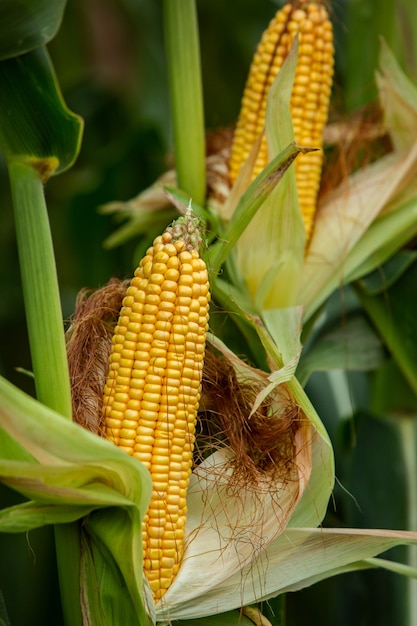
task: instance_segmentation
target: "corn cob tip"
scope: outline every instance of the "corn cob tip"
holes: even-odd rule
[[[195,215],[192,208],[191,198],[184,214],[175,220],[171,225],[167,227],[165,232],[171,235],[173,244],[177,241],[183,241],[187,250],[195,250],[199,251],[203,241],[201,220]]]

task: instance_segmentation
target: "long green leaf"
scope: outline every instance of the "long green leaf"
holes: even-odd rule
[[[64,102],[48,54],[43,47],[26,54],[0,62],[0,145],[8,160],[17,159],[29,162],[37,169],[42,179],[46,180],[54,172],[60,172],[70,167],[78,154],[82,131],[82,119],[69,111]]]
[[[25,530],[49,523],[64,523],[88,515],[88,521],[81,526],[81,539],[105,556],[106,566],[101,563],[99,569],[107,581],[101,593],[116,593],[122,576],[140,624],[145,624],[145,612],[142,596],[143,575],[142,570],[141,523],[149,502],[151,487],[150,477],[145,467],[105,440],[94,435],[25,394],[0,377],[0,460],[5,446],[6,458],[0,465],[2,481],[29,498],[30,502],[0,511],[0,531],[13,532]],[[111,607],[118,604],[118,599],[109,600],[102,596],[98,602],[88,594],[97,593],[97,586],[92,583],[97,573],[82,560],[81,567],[88,580],[83,579],[82,593],[88,597],[83,599],[90,607],[91,623],[101,623],[103,605]],[[32,456],[20,461],[11,461],[8,457],[11,437]],[[68,570],[79,552],[77,543],[70,545],[72,552],[66,552]],[[109,625],[115,622],[111,614],[108,618]],[[67,528],[60,524],[57,529]],[[77,580],[68,582],[79,584]]]
[[[384,350],[381,341],[362,315],[355,313],[350,315],[342,321],[338,320],[324,327],[314,339],[313,343],[309,345],[307,350],[303,351],[297,371],[297,377],[303,387],[312,373],[316,371],[341,370],[350,371],[365,371],[375,369],[381,364],[384,358]]]
[[[387,290],[382,290],[381,295],[377,296],[370,295],[367,290],[365,278],[358,285],[357,293],[363,306],[374,324],[414,392],[417,393],[417,373],[416,364],[417,342],[417,327],[415,319],[415,287],[417,279],[417,263],[415,263]],[[384,286],[383,272],[381,272],[381,286]],[[374,280],[376,275],[373,275],[372,289],[375,289]]]
[[[379,415],[363,412],[356,418],[356,444],[350,460],[349,482],[345,485],[355,495],[355,503],[347,501],[348,522],[363,527],[401,528],[417,531],[417,415],[406,411],[399,393],[398,377],[391,366],[382,377],[375,389]],[[406,578],[397,578],[383,572],[375,572],[369,577],[368,584],[370,597],[376,599],[383,585],[389,598],[376,607],[375,616],[378,622],[391,623],[396,620],[405,626],[414,626],[417,615],[416,595],[417,583],[410,575],[416,575],[417,553],[417,546],[406,546],[387,557],[401,562],[405,565],[383,562],[386,569],[406,574]],[[398,414],[392,413],[396,403]],[[387,414],[382,414],[385,403]],[[400,404],[394,400],[393,395],[399,400]]]
[[[55,35],[59,29],[66,4],[66,0],[0,0],[0,21],[1,25],[0,38],[0,60],[17,56],[23,54],[48,43]]]

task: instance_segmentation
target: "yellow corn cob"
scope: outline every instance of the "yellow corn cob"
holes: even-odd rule
[[[264,129],[267,97],[269,89],[289,52],[294,35],[299,32],[299,55],[290,104],[295,140],[299,145],[321,148],[323,130],[327,120],[333,73],[334,52],[332,26],[325,8],[319,0],[295,0],[278,11],[264,33],[256,51],[245,87],[240,114],[234,136],[229,164],[231,183],[235,180],[243,163],[249,155],[254,144]],[[323,155],[322,150],[297,157],[295,165],[298,195],[308,241],[313,225],[321,174]],[[266,138],[264,134],[254,169],[254,178],[266,165],[268,161]]]
[[[206,335],[208,327],[209,286],[206,265],[197,252],[200,242],[195,218],[188,213],[156,239],[137,269],[125,296],[117,325],[114,333],[107,380],[104,392],[103,411],[106,437],[145,464],[152,476],[153,489],[151,501],[143,525],[144,569],[156,601],[162,597],[177,573],[183,552],[186,511],[186,493],[191,471],[195,426],[200,395]]]

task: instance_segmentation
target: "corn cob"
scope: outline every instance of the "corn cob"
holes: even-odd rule
[[[323,130],[327,120],[333,73],[333,59],[334,55],[332,26],[325,8],[319,0],[304,1],[296,0],[278,11],[261,38],[252,63],[242,99],[242,105],[233,140],[229,165],[231,183],[235,180],[243,163],[249,155],[254,144],[264,129],[267,97],[269,89],[287,57],[294,35],[299,32],[299,54],[290,105],[295,141],[302,146],[321,148]],[[323,154],[321,150],[296,157],[295,167],[298,195],[308,241],[311,233],[315,213],[321,173]],[[253,174],[253,178],[266,166],[268,159],[265,134],[262,139]]]
[[[183,552],[186,511],[186,493],[191,471],[195,426],[200,395],[206,335],[208,327],[209,286],[206,265],[197,252],[200,242],[197,221],[189,212],[155,240],[140,263],[127,291],[114,334],[103,403],[103,413],[106,437],[128,453],[144,463],[151,473],[153,488],[151,500],[143,525],[144,569],[155,599],[160,599],[168,588],[178,571]]]

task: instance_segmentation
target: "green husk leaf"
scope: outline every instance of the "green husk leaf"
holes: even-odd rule
[[[259,393],[252,409],[251,415],[256,411],[268,395],[279,385],[292,379],[295,373],[301,353],[301,345],[300,341],[301,327],[302,311],[301,307],[290,307],[292,308],[266,310],[262,312],[262,316],[270,336],[279,351],[282,365],[279,369],[272,372],[268,377],[270,384]],[[254,323],[259,326],[259,321],[254,320]]]
[[[242,233],[237,244],[237,264],[246,281],[250,293],[259,309],[286,307],[294,303],[303,266],[306,235],[298,200],[294,168],[290,167],[278,185],[270,191],[257,214],[253,217],[250,227]],[[293,141],[293,130],[289,104],[298,56],[298,38],[296,37],[286,60],[269,91],[266,116],[266,130],[269,158],[272,159]]]
[[[298,590],[335,575],[375,566],[362,560],[382,552],[397,545],[417,543],[417,533],[397,531],[312,528],[289,528],[273,542],[260,554],[255,563],[251,563],[225,581],[217,585],[213,580],[209,590],[193,600],[180,597],[174,614],[189,618],[211,612],[240,603],[248,604],[254,601],[265,601],[281,593]]]
[[[265,358],[265,351],[260,343],[257,333],[254,329],[253,325],[247,318],[247,314],[255,315],[252,304],[247,294],[243,292],[230,283],[216,277],[211,281],[211,291],[216,302],[227,312],[229,317],[239,330],[237,352],[240,352],[242,348],[242,338],[244,338],[248,347],[248,352],[260,368],[267,369],[267,364]],[[222,319],[217,320],[214,318],[211,323],[212,330],[219,338],[224,336],[224,324]],[[230,336],[228,340],[230,343]]]
[[[47,43],[55,36],[60,26],[67,0],[10,0],[0,0],[0,22],[2,26],[0,36],[0,60],[17,56],[26,53]]]
[[[273,339],[280,352],[283,364],[285,365],[294,361],[298,363],[302,348],[300,340],[302,325],[302,307],[289,307],[282,309],[271,309],[262,311],[262,318],[269,333]]]
[[[209,252],[209,261],[214,273],[218,272],[222,264],[257,212],[271,192],[280,181],[298,154],[304,154],[312,150],[293,143],[279,153],[255,179],[241,198],[230,221],[223,234],[223,241],[218,242],[212,246]]]
[[[96,623],[100,616],[100,624],[104,614],[105,624],[111,626],[117,622],[136,626],[146,626],[152,623],[147,611],[153,612],[152,601],[145,600],[145,592],[142,559],[142,539],[141,524],[143,517],[139,518],[134,508],[113,508],[94,511],[86,521],[86,531],[83,536],[81,559],[81,577],[82,589],[86,594],[84,606],[85,613],[92,623]],[[97,595],[97,587],[101,592]]]
[[[389,131],[395,150],[409,150],[414,143],[414,138],[417,131],[417,88],[402,71],[398,62],[383,38],[381,44],[379,60],[381,70],[375,75],[379,92],[379,99],[384,111],[385,124]]]
[[[82,130],[82,119],[68,110],[64,102],[46,49],[39,48],[26,54],[0,62],[0,145],[8,159],[18,159],[30,163],[38,172],[43,181],[47,180],[51,174],[63,171],[72,165],[79,152]]]
[[[0,437],[0,458],[4,460],[3,447],[8,446],[11,437],[37,462],[2,461],[3,476],[12,478],[17,481],[21,478],[23,490],[31,493],[33,488],[43,498],[60,484],[70,489],[69,498],[71,503],[71,488],[81,497],[84,491],[87,495],[86,500],[89,501],[89,493],[100,500],[107,488],[115,489],[115,493],[134,501],[142,508],[149,496],[150,478],[144,466],[131,458],[109,442],[89,432],[30,397],[0,377],[0,432],[6,431],[8,438]],[[25,484],[26,479],[36,479],[36,486],[28,480]],[[26,466],[27,477],[22,473]],[[58,477],[53,476],[55,470]]]
[[[298,298],[306,307],[305,319],[309,319],[330,293],[340,285],[358,277],[360,273],[374,269],[408,239],[412,238],[416,231],[416,189],[413,179],[417,171],[417,147],[415,142],[404,140],[405,131],[401,119],[405,107],[408,111],[408,122],[413,129],[417,124],[417,95],[385,46],[383,46],[380,57],[382,100],[387,112],[388,129],[398,149],[350,176],[349,180],[327,196],[318,212],[313,235],[305,262]],[[405,104],[404,97],[411,98]]]
[[[372,567],[379,567],[392,572],[411,578],[417,578],[417,567],[412,567],[399,562],[391,561],[387,559],[377,558],[370,558],[363,561],[368,564]]]
[[[346,260],[346,282],[351,282],[365,276],[374,270],[378,273],[378,268],[390,259],[393,255],[410,241],[417,233],[417,188],[416,184],[410,184],[406,190],[406,194],[402,194],[398,202],[393,203],[386,212],[375,220],[355,247],[351,252]],[[403,195],[408,196],[403,200]]]
[[[413,172],[417,171],[417,144],[406,154],[390,154],[352,176],[347,186],[343,185],[328,196],[318,213],[314,231],[305,262],[298,298],[306,306],[305,319],[309,318],[332,292],[341,284],[347,282],[347,277],[355,271],[351,264],[350,271],[346,272],[346,260],[357,244],[380,213],[387,205],[402,189]],[[374,250],[378,245],[383,246],[391,240],[392,232],[386,228],[379,233],[383,235],[378,243],[374,241]],[[365,244],[361,249],[366,258],[370,255]],[[359,266],[363,260],[356,258],[355,263]],[[412,218],[404,216],[410,223]]]
[[[85,506],[73,504],[58,505],[54,503],[46,504],[42,504],[32,501],[19,504],[0,511],[0,531],[4,533],[25,533],[36,528],[54,524],[63,524],[76,521],[91,513],[94,508],[91,504]]]

